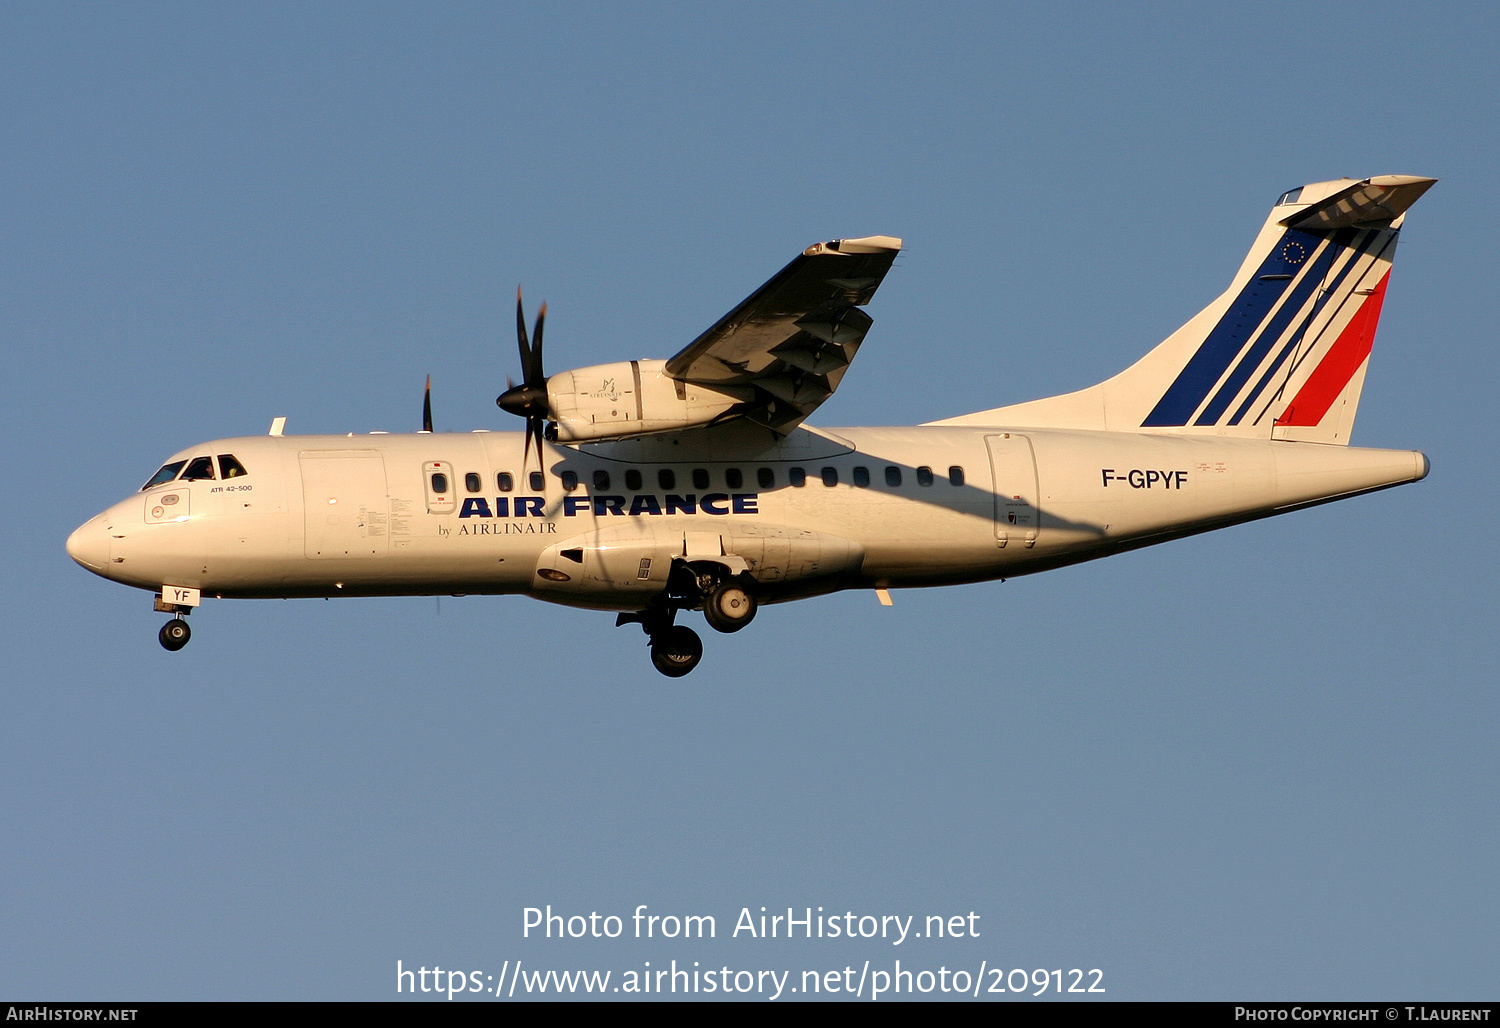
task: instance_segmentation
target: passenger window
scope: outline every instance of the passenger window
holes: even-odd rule
[[[610,475],[608,471],[603,469],[598,469],[593,472],[592,479],[595,490],[608,490],[610,487]]]
[[[142,486],[142,490],[172,481],[186,464],[185,460],[166,464]]]
[[[858,466],[853,469],[853,483],[856,487],[865,488],[869,486],[870,482],[870,476],[867,468]]]
[[[542,471],[533,471],[529,473],[529,483],[530,487],[533,492],[545,492],[545,477]]]
[[[443,494],[448,492],[449,483],[446,474],[436,472],[431,475],[431,483],[432,491],[437,494]]]
[[[225,454],[218,456],[220,468],[220,477],[225,480],[243,476],[248,474],[241,464],[233,455]]]
[[[212,458],[208,456],[201,456],[192,460],[183,475],[184,481],[213,480],[215,476]]]
[[[887,466],[884,473],[887,486],[895,488],[901,486],[902,482],[902,473],[900,468],[895,466]]]
[[[837,485],[839,480],[837,469],[832,467],[824,467],[821,471],[822,480],[825,487],[833,487]]]
[[[737,468],[728,468],[725,473],[725,479],[726,487],[735,490],[742,488],[743,484],[743,476],[741,470]]]
[[[625,485],[628,490],[636,491],[641,489],[643,485],[643,479],[640,471],[632,469],[625,472]]]
[[[757,474],[757,480],[760,487],[766,489],[774,488],[775,481],[774,470],[763,467],[758,469]]]
[[[572,492],[577,488],[578,482],[578,478],[576,472],[569,470],[564,470],[560,475],[562,487],[565,491]]]
[[[670,469],[661,469],[658,473],[658,480],[660,488],[664,490],[670,490],[676,487],[675,473]]]
[[[465,474],[465,484],[466,488],[469,493],[477,493],[481,491],[482,485],[480,474],[471,472]]]
[[[805,485],[806,473],[804,469],[800,467],[793,467],[789,469],[788,476],[789,484],[793,487],[800,488]]]
[[[709,472],[705,469],[694,469],[692,473],[692,480],[695,488],[701,490],[709,488],[710,484],[710,479]]]
[[[507,472],[502,472],[497,474],[497,487],[499,491],[507,493],[512,491],[514,487],[513,476]]]
[[[949,469],[949,480],[952,485],[956,487],[964,485],[965,478],[963,468],[959,466],[951,466]]]
[[[917,468],[916,474],[918,486],[928,487],[932,485],[934,480],[932,469],[927,466],[922,466]]]

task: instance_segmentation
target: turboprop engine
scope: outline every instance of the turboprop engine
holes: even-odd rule
[[[558,442],[578,442],[621,438],[705,426],[729,416],[744,398],[667,376],[663,360],[632,360],[588,367],[552,374],[546,381],[548,409],[556,427],[556,437]]]

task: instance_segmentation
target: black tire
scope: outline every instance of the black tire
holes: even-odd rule
[[[174,618],[166,623],[159,632],[159,641],[162,646],[169,651],[176,651],[182,649],[190,640],[191,632],[187,622],[180,618]]]
[[[682,677],[691,672],[701,660],[703,649],[700,637],[691,629],[684,626],[674,626],[654,636],[651,641],[650,651],[653,664],[660,673],[669,677]]]
[[[715,586],[704,599],[704,614],[709,626],[722,633],[732,633],[744,628],[754,619],[758,609],[758,604],[752,592],[738,580],[731,580]]]

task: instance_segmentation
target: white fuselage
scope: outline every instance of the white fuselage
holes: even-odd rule
[[[242,437],[184,449],[175,459],[233,453],[247,472],[241,478],[171,482],[138,492],[87,522],[69,539],[69,553],[98,574],[145,590],[182,585],[219,598],[517,592],[581,607],[628,610],[643,607],[662,592],[673,560],[713,560],[750,575],[767,603],[841,589],[929,586],[1031,573],[1421,478],[1428,464],[1420,452],[1186,435],[988,427],[797,429],[783,439],[748,424],[585,446],[549,446],[525,468],[520,433]]]

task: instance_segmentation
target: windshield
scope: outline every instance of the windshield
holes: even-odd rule
[[[192,460],[183,475],[184,481],[195,481],[203,479],[214,479],[215,475],[212,458],[208,456],[201,456]]]
[[[186,464],[186,460],[167,463],[154,475],[145,484],[141,489],[144,490],[173,480]]]

